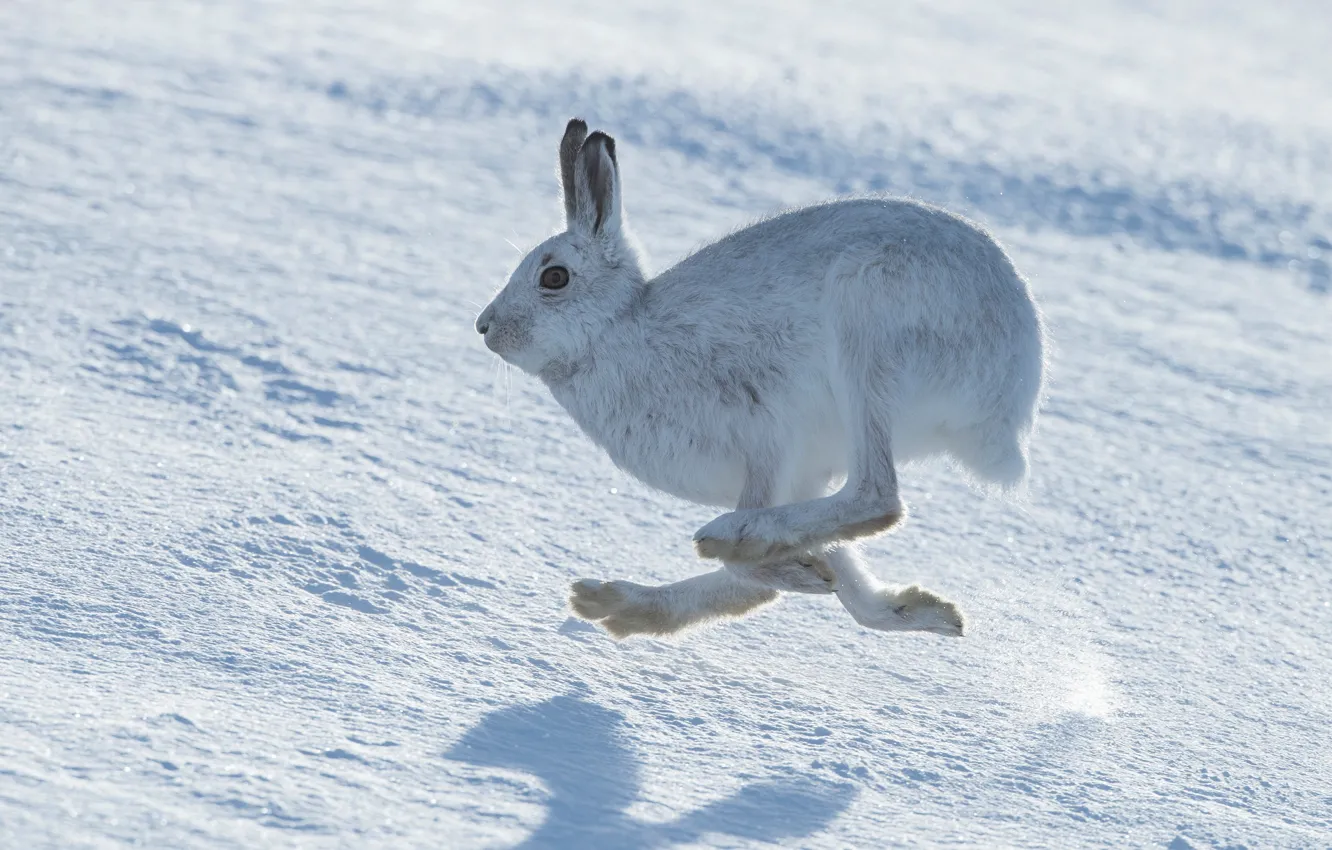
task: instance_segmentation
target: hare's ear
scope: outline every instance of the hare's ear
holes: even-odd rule
[[[621,220],[620,182],[613,138],[597,130],[587,137],[579,154],[575,172],[576,204],[575,222],[581,231],[592,236],[615,235],[619,232]]]
[[[575,181],[576,160],[588,133],[587,125],[582,119],[574,118],[568,122],[559,150],[559,159],[561,180],[566,217],[566,229],[573,226],[577,212]]]

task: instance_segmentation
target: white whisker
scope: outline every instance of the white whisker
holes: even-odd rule
[[[506,408],[506,413],[512,416],[511,405],[511,397],[512,371],[508,363],[504,361],[503,371],[505,382]]]

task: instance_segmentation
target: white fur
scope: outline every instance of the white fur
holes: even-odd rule
[[[1027,474],[1027,446],[1042,390],[1044,328],[1027,284],[992,237],[960,217],[917,202],[893,199],[845,200],[798,209],[754,224],[702,249],[652,280],[645,276],[624,222],[613,141],[573,120],[560,147],[568,229],[533,249],[476,323],[488,347],[513,364],[541,378],[578,424],[622,468],[651,486],[689,500],[737,509],[710,522],[694,536],[699,555],[723,560],[722,570],[654,589],[625,582],[575,584],[571,604],[579,615],[603,622],[613,634],[668,633],[715,617],[738,615],[774,599],[776,590],[835,593],[856,620],[869,628],[962,634],[957,607],[920,588],[885,589],[858,563],[852,540],[891,529],[906,513],[898,494],[896,467],[908,460],[948,453],[979,482],[1014,488]],[[539,288],[541,273],[552,265],[568,268],[571,281],[559,291]]]

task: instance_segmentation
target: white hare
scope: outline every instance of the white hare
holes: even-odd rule
[[[859,624],[872,628],[962,635],[963,621],[957,606],[920,587],[886,587],[862,566],[852,540],[887,531],[905,516],[894,469],[907,460],[946,452],[982,482],[1010,488],[1025,480],[1028,443],[1043,385],[1043,326],[1028,286],[996,242],[976,226],[942,210],[908,200],[845,200],[789,211],[729,235],[649,280],[625,226],[614,140],[576,118],[568,123],[559,151],[567,230],[533,248],[475,324],[491,351],[542,380],[577,423],[623,469],[649,485],[688,500],[736,509],[705,525],[693,538],[699,555],[720,560],[723,568],[664,586],[585,580],[574,583],[570,603],[576,614],[599,623],[614,636],[672,633],[700,622],[745,613],[775,599],[780,591],[834,593]]]

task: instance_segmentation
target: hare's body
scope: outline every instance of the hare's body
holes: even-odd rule
[[[893,456],[898,463],[947,451],[982,480],[1014,484],[1025,474],[1024,447],[1041,381],[1041,350],[1038,320],[1027,289],[997,245],[975,227],[943,211],[903,200],[853,200],[806,208],[763,221],[705,248],[641,287],[620,321],[606,329],[589,358],[545,373],[554,397],[619,466],[651,486],[692,501],[729,507],[739,503],[750,469],[773,466],[776,502],[845,476],[861,422],[846,422],[846,408],[859,395],[889,427]]]
[[[572,600],[575,610],[618,634],[667,633],[702,620],[745,612],[775,597],[776,591],[835,592],[857,620],[872,627],[962,633],[957,608],[920,588],[883,588],[856,561],[851,540],[891,528],[905,513],[897,494],[896,465],[915,458],[948,453],[980,481],[1012,487],[1026,475],[1026,447],[1042,386],[1043,336],[1039,315],[1025,283],[996,243],[978,228],[942,210],[903,200],[852,200],[799,209],[743,229],[695,253],[653,280],[645,279],[622,229],[613,142],[572,121],[561,152],[570,230],[536,247],[477,323],[491,348],[544,380],[557,400],[618,465],[649,485],[692,501],[737,508],[706,526],[694,537],[700,554],[723,559],[725,569],[656,589],[624,582],[578,582]]]

